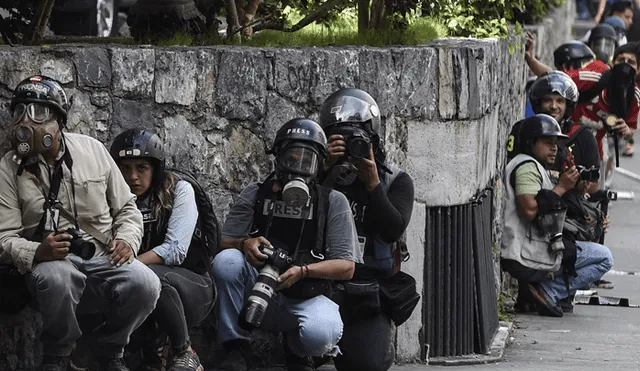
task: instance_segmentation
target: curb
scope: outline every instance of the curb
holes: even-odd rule
[[[488,354],[474,354],[455,357],[439,357],[429,358],[427,364],[432,365],[453,366],[472,365],[494,363],[502,361],[504,355],[504,351],[508,343],[510,335],[512,331],[512,322],[500,322],[500,326],[497,330],[495,334]]]

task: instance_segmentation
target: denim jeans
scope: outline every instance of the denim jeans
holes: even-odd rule
[[[138,260],[134,260],[131,264],[125,264],[117,268],[110,263],[108,255],[85,260],[75,256],[70,256],[65,259],[37,263],[30,273],[26,275],[27,285],[34,298],[34,305],[41,313],[43,320],[41,339],[43,346],[43,353],[47,355],[62,356],[69,355],[75,342],[82,334],[76,318],[76,313],[106,313],[106,321],[95,333],[100,352],[99,356],[105,357],[122,356],[124,347],[129,341],[131,333],[141,325],[154,308],[160,293],[160,282],[156,274]]]
[[[576,267],[577,277],[569,276],[568,280],[569,286],[569,293],[567,290],[564,274],[556,274],[552,280],[546,280],[539,283],[544,289],[556,302],[569,296],[575,294],[575,290],[581,290],[588,289],[591,283],[598,280],[608,271],[613,267],[613,257],[608,247],[592,242],[580,241],[576,241],[577,249]]]
[[[278,294],[278,302],[298,319],[298,328],[287,333],[287,343],[292,352],[299,356],[313,356],[318,357],[326,355],[333,356],[337,355],[339,351],[337,344],[342,335],[343,325],[339,312],[339,306],[323,295],[305,300],[290,299]],[[243,306],[245,297],[249,295],[258,275],[258,271],[247,262],[242,252],[236,249],[226,249],[219,253],[215,258],[212,264],[212,275],[218,290],[218,311],[219,315],[217,337],[217,344],[223,344],[232,340],[249,340],[249,334],[238,325],[238,318]]]

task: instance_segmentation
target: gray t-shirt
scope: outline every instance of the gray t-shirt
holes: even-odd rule
[[[362,255],[357,240],[357,235],[352,213],[347,199],[342,193],[332,190],[329,194],[329,203],[326,227],[326,259],[343,259],[359,263],[363,262]],[[229,212],[225,221],[222,233],[222,239],[242,238],[248,236],[253,225],[254,206],[256,201],[259,188],[259,183],[252,183],[243,190]]]

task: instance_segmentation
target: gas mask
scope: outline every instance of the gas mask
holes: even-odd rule
[[[540,232],[549,238],[549,252],[553,255],[561,254],[565,247],[562,240],[562,234],[567,207],[562,198],[552,191],[543,189],[539,191],[536,196],[536,200],[538,204],[538,213],[535,220]]]
[[[42,153],[48,150],[53,144],[55,134],[59,129],[59,123],[55,120],[51,120],[51,113],[48,106],[35,103],[24,104],[20,103],[15,106],[12,119],[13,126],[11,130],[11,139],[12,147],[20,157],[28,157]],[[25,120],[26,116],[30,120]]]
[[[316,178],[319,167],[319,158],[317,150],[311,146],[298,143],[293,143],[283,149],[278,158],[276,166],[276,173],[278,178],[284,185],[282,192],[283,201],[287,206],[296,207],[305,207],[309,202],[311,197],[309,187]]]

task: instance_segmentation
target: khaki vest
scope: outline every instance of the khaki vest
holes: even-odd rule
[[[547,236],[539,232],[538,228],[525,218],[517,208],[515,189],[511,182],[512,173],[522,164],[528,162],[534,162],[537,166],[542,178],[542,188],[552,190],[554,186],[546,169],[532,157],[524,154],[519,154],[507,164],[504,181],[506,192],[504,218],[505,222],[501,250],[501,258],[514,260],[531,269],[554,272],[560,269],[562,254],[555,255],[549,254],[549,240]]]

